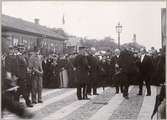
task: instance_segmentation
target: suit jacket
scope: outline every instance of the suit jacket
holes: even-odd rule
[[[89,73],[89,80],[95,85],[96,83],[96,86],[99,80],[98,77],[99,71],[99,67],[98,60],[95,56],[91,55],[89,55],[87,56],[88,62],[89,67],[90,65],[89,71],[90,75]]]
[[[130,52],[126,50],[122,51],[121,51],[118,61],[118,63],[120,67],[122,72],[129,74],[132,72],[133,72],[132,66],[134,62],[134,60],[132,54],[130,54]]]
[[[151,74],[153,70],[153,65],[152,61],[151,56],[145,55],[142,62],[141,61],[140,67],[140,71],[142,75],[151,75]]]
[[[44,74],[47,70],[47,64],[46,61],[45,63],[43,59],[42,64],[42,68],[44,72]]]
[[[39,72],[35,72],[36,75],[38,75],[38,76],[42,76],[42,74],[41,73],[44,71],[42,70],[42,62],[39,56],[32,55],[29,60],[29,68],[33,69],[38,70]],[[40,72],[40,73],[39,73]]]
[[[116,67],[116,64],[118,64],[119,58],[120,57],[114,56],[111,58],[111,62],[113,69],[114,74],[115,73],[119,71],[119,67]]]
[[[17,58],[18,62],[17,66],[18,64],[18,73],[17,74],[19,78],[23,79],[27,78],[27,72],[28,62],[26,58],[22,55],[19,55]]]
[[[90,67],[89,71],[90,69],[90,73],[97,73],[98,69],[98,59],[95,57],[91,55],[88,55],[87,57],[88,63]]]
[[[17,57],[14,55],[8,55],[7,57],[6,55],[5,62],[5,71],[9,72],[13,75],[17,75],[18,71],[17,72],[18,68],[17,70],[18,65],[17,67],[18,62],[17,64],[18,60],[17,62]]]
[[[76,57],[74,63],[75,69],[76,67],[77,81],[79,83],[83,83],[88,82],[88,72],[89,70],[87,57],[83,55],[79,55],[77,56]]]
[[[155,75],[156,80],[160,83],[164,83],[165,81],[165,54],[161,55],[160,54],[158,61],[157,60],[156,71],[155,69],[156,73],[156,77]]]

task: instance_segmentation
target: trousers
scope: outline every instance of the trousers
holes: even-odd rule
[[[42,77],[38,75],[33,75],[31,80],[32,88],[32,102],[37,102],[37,98],[38,96],[38,101],[42,101],[42,87],[43,89]]]
[[[23,97],[27,105],[31,103],[30,99],[29,98],[29,89],[27,79],[18,79],[18,83],[17,83],[19,87],[16,93],[15,100],[19,101],[20,97],[20,95],[23,95]]]

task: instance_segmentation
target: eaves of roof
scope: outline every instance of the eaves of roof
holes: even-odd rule
[[[55,39],[60,41],[63,40],[63,41],[67,39],[65,38],[59,37],[55,37],[42,34],[31,32],[22,30],[15,28],[7,26],[2,25],[2,31],[10,31],[18,33],[27,34],[27,35],[31,35],[43,38]]]
[[[8,30],[12,30],[16,32],[26,33],[27,34],[31,34],[43,37],[50,38],[58,40],[66,40],[67,38],[61,35],[60,35],[51,29],[44,26],[38,25],[31,22],[28,22],[24,20],[8,16],[4,15],[2,15],[2,22],[1,20],[2,27],[2,31],[3,29]]]

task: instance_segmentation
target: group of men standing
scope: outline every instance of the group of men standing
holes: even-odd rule
[[[6,108],[10,111],[17,108],[18,109],[13,112],[20,112],[17,114],[23,114],[24,112],[23,106],[22,108],[19,101],[20,98],[20,95],[22,95],[24,99],[27,106],[28,107],[33,107],[33,104],[42,103],[42,74],[43,74],[41,62],[41,57],[39,56],[39,52],[37,48],[34,48],[34,51],[30,54],[32,55],[28,54],[25,50],[25,46],[21,44],[20,44],[16,46],[10,46],[9,48],[9,52],[2,63],[2,89],[2,103],[3,107],[2,109]],[[30,93],[31,95],[31,100],[30,97]]]
[[[97,92],[96,90],[98,86],[97,85],[96,83],[97,77],[98,72],[97,74],[98,67],[97,58],[92,56],[92,55],[88,53],[83,49],[85,48],[80,48],[80,50],[79,54],[75,57],[73,65],[73,67],[76,72],[75,71],[76,77],[77,94],[77,96],[79,100],[84,99],[89,99],[87,95],[90,94],[91,94],[91,89],[93,89],[93,93],[94,95],[98,93]]]
[[[119,87],[124,98],[128,99],[128,89],[131,84],[139,85],[139,90],[138,95],[142,95],[143,93],[143,84],[145,83],[147,91],[147,96],[151,96],[151,87],[149,87],[153,84],[156,85],[163,84],[165,81],[165,72],[164,74],[165,68],[164,69],[165,63],[165,61],[164,52],[160,51],[159,55],[154,53],[151,51],[147,52],[145,49],[141,49],[138,53],[134,53],[133,51],[126,49],[122,50],[116,49],[114,55],[109,57],[109,56],[105,58],[101,58],[93,53],[91,50],[86,51],[85,47],[81,48],[79,53],[75,58],[73,65],[75,71],[77,84],[77,96],[79,100],[82,99],[88,99],[87,95],[91,94],[91,89],[93,89],[93,95],[98,94],[96,90],[98,86],[99,87],[110,86],[115,86],[116,90],[116,94],[119,93]],[[158,76],[162,76],[161,78]]]

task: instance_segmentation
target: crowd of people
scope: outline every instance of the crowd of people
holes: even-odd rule
[[[90,88],[94,90],[93,94],[98,94],[95,92],[97,87],[114,86],[115,86],[116,90],[116,93],[119,93],[119,88],[125,98],[128,99],[128,89],[129,85],[136,84],[134,85],[139,85],[139,91],[138,95],[143,95],[142,90],[144,81],[147,89],[147,96],[151,96],[151,90],[150,85],[157,85],[164,84],[165,80],[165,55],[163,50],[158,53],[157,52],[152,50],[148,52],[144,49],[139,50],[141,51],[135,51],[132,49],[126,49],[122,50],[116,49],[114,53],[106,56],[101,56],[94,54],[95,51],[88,50],[88,51],[83,48],[84,49],[79,51],[81,52],[76,57],[73,64],[74,67],[76,72],[77,83],[78,99],[83,99],[87,98],[87,94],[90,94]],[[83,88],[82,95],[80,91],[80,89]],[[83,95],[82,97],[80,96]]]
[[[107,54],[101,54],[94,49],[84,47],[80,47],[79,52],[77,53],[61,55],[55,54],[45,55],[41,55],[37,47],[34,48],[34,51],[29,52],[25,51],[24,45],[19,45],[17,46],[10,46],[8,54],[2,56],[2,111],[5,107],[10,111],[20,116],[25,116],[27,112],[24,107],[23,108],[19,101],[21,94],[26,102],[27,107],[32,107],[36,104],[43,102],[42,97],[42,88],[51,88],[72,87],[77,88],[77,96],[78,100],[89,99],[87,95],[98,95],[97,90],[98,87],[102,87],[105,88],[106,86],[115,87],[115,92],[117,95],[120,91],[125,99],[129,99],[128,94],[128,89],[130,85],[139,85],[138,95],[143,95],[143,84],[145,84],[147,89],[147,96],[151,96],[151,90],[150,86],[155,85],[160,86],[161,84],[165,84],[165,49],[161,49],[159,53],[154,49],[147,51],[143,48],[139,50],[129,49],[117,49]],[[31,113],[27,115],[32,116]]]

